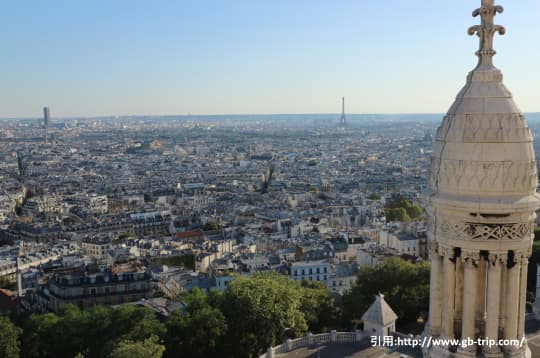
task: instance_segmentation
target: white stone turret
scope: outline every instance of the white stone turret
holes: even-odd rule
[[[481,8],[474,11],[473,16],[481,15],[481,25],[470,27],[469,34],[477,34],[480,40],[479,63],[468,75],[466,85],[458,94],[437,132],[426,199],[428,218],[428,237],[431,264],[430,307],[429,319],[425,334],[435,337],[466,339],[521,339],[524,335],[525,304],[527,265],[531,250],[536,210],[539,206],[540,198],[536,193],[537,181],[537,170],[531,135],[525,119],[513,101],[511,94],[502,82],[502,74],[493,64],[493,37],[496,32],[504,34],[504,28],[493,23],[494,16],[503,11],[502,7],[494,5],[494,0],[482,0]],[[487,346],[472,345],[467,347],[432,347],[424,350],[425,357],[525,357],[528,350],[526,346]]]

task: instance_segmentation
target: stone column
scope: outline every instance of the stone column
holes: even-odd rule
[[[442,311],[442,329],[441,336],[448,338],[454,338],[454,315],[455,293],[455,267],[454,250],[451,248],[443,248],[443,288]]]
[[[520,284],[520,288],[519,291],[520,295],[519,300],[518,321],[517,338],[520,339],[524,336],[525,322],[525,316],[526,296],[527,280],[528,258],[527,256],[521,256]]]
[[[519,292],[520,282],[521,260],[517,253],[515,253],[513,262],[509,262],[509,267],[507,270],[507,286],[506,291],[507,291],[505,315],[504,328],[504,338],[510,340],[517,339],[517,334],[518,320],[519,304],[520,290]]]
[[[440,335],[441,329],[441,313],[442,267],[442,259],[438,252],[437,243],[433,242],[429,246],[431,261],[430,284],[430,295],[429,318],[428,318],[430,334],[436,336]]]
[[[478,273],[477,266],[479,258],[479,252],[469,252],[464,254],[462,258],[464,262],[464,279],[463,302],[462,329],[462,337],[465,338],[469,337],[474,339],[475,335],[475,317],[474,313],[476,304],[477,286],[477,277]]]
[[[508,272],[506,263],[501,266],[501,286],[500,290],[499,311],[499,329],[501,330],[503,329],[506,315],[506,309],[507,287],[507,276]],[[507,254],[505,254],[506,262],[508,258]],[[502,333],[501,336],[502,338]]]
[[[481,257],[479,261],[478,267],[477,288],[476,313],[476,319],[484,321],[485,319],[485,308],[487,287],[486,283],[487,271],[487,261],[485,257]]]
[[[500,302],[501,275],[502,265],[505,261],[506,255],[501,253],[490,253],[488,259],[487,309],[485,336],[487,339],[496,340],[498,339],[499,312]],[[492,353],[498,352],[500,350],[498,346],[492,347],[485,347],[485,351]]]
[[[464,286],[464,260],[456,258],[455,263],[456,267],[455,286],[455,309],[454,316],[455,322],[454,326],[457,330],[455,333],[456,336],[460,336],[461,332],[462,320],[463,304],[464,292],[463,294]]]
[[[469,338],[473,340],[475,339],[475,313],[477,290],[477,284],[479,252],[471,251],[466,252],[462,252],[462,256],[461,258],[464,264],[463,304],[462,321],[462,331],[461,338],[465,339]],[[472,351],[476,351],[476,347],[472,346],[463,350]]]

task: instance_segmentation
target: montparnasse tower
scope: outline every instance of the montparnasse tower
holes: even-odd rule
[[[468,32],[479,36],[478,65],[468,74],[466,84],[457,96],[437,131],[426,199],[428,218],[428,237],[431,265],[429,318],[424,334],[432,342],[439,338],[475,341],[473,345],[433,344],[424,350],[424,357],[529,357],[530,353],[524,338],[527,268],[535,222],[535,211],[539,208],[540,198],[536,193],[537,183],[537,170],[530,129],[502,81],[502,74],[493,64],[493,38],[496,33],[505,34],[505,28],[494,24],[495,15],[503,12],[503,7],[494,4],[494,0],[482,0],[481,7],[473,12],[473,16],[480,16],[482,24],[471,27]],[[507,344],[518,340],[521,344]]]

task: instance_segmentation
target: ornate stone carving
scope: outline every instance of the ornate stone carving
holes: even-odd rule
[[[478,265],[479,259],[480,261],[480,256],[478,251],[468,250],[462,250],[460,259],[461,257],[462,262],[474,264],[475,266]]]
[[[496,53],[493,49],[493,42],[494,34],[497,32],[502,35],[506,34],[504,27],[493,23],[495,15],[503,12],[503,7],[494,5],[492,0],[482,0],[482,6],[478,9],[474,10],[473,15],[475,17],[479,15],[481,16],[481,25],[477,25],[470,27],[468,31],[469,35],[477,34],[480,39],[480,48],[476,53],[480,60],[480,63],[485,64],[492,64],[492,57]]]
[[[528,142],[532,139],[530,131],[520,113],[490,113],[479,116],[468,114],[451,116],[453,125],[449,126],[443,123],[439,128],[436,135],[436,140],[440,142],[453,141],[459,141],[480,143],[505,142]],[[491,97],[504,96],[511,99],[511,95],[508,91],[504,91],[500,88],[495,88],[492,90],[485,90],[485,97]],[[450,121],[446,116],[443,121]]]
[[[438,254],[442,256],[449,259],[453,259],[454,257],[454,252],[455,254],[454,248],[448,247],[441,245],[439,245],[438,248]]]
[[[430,175],[430,183],[434,188],[436,183],[438,187],[442,186],[458,187],[462,182],[466,184],[469,190],[481,190],[485,191],[486,188],[494,188],[497,182],[501,185],[501,181],[504,189],[516,191],[532,191],[536,188],[537,182],[537,173],[536,162],[481,162],[461,160],[446,160],[442,162],[437,158],[432,158],[432,167]]]
[[[429,256],[431,257],[438,256],[439,254],[439,244],[435,241],[429,241],[428,244]]]
[[[516,265],[521,264],[522,259],[527,257],[527,256],[526,252],[522,251],[514,251],[514,254],[512,259],[511,261],[509,256],[508,261],[508,263],[510,267],[514,267]]]
[[[506,264],[507,258],[507,253],[496,253],[490,252],[488,256],[488,261],[491,266],[497,267],[501,268],[501,265]]]
[[[525,237],[529,237],[534,229],[533,224],[529,223],[499,224],[470,223],[462,222],[455,222],[443,221],[437,228],[440,233],[457,239],[480,240],[519,240]]]

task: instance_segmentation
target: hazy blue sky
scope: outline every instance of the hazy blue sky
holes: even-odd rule
[[[466,74],[476,63],[477,38],[466,35],[467,28],[480,22],[470,14],[480,4],[480,0],[326,0],[303,0],[141,1],[129,0],[55,1],[15,1],[1,0],[0,5],[0,117],[39,117],[44,105],[50,105],[53,116],[81,116],[139,114],[339,113],[341,95],[346,97],[347,111],[352,113],[445,112],[464,83]],[[503,70],[506,85],[514,94],[522,111],[540,111],[540,23],[540,0],[506,0],[497,2],[505,7],[505,12],[497,16],[496,22],[507,27],[507,35],[495,39],[496,65]]]

